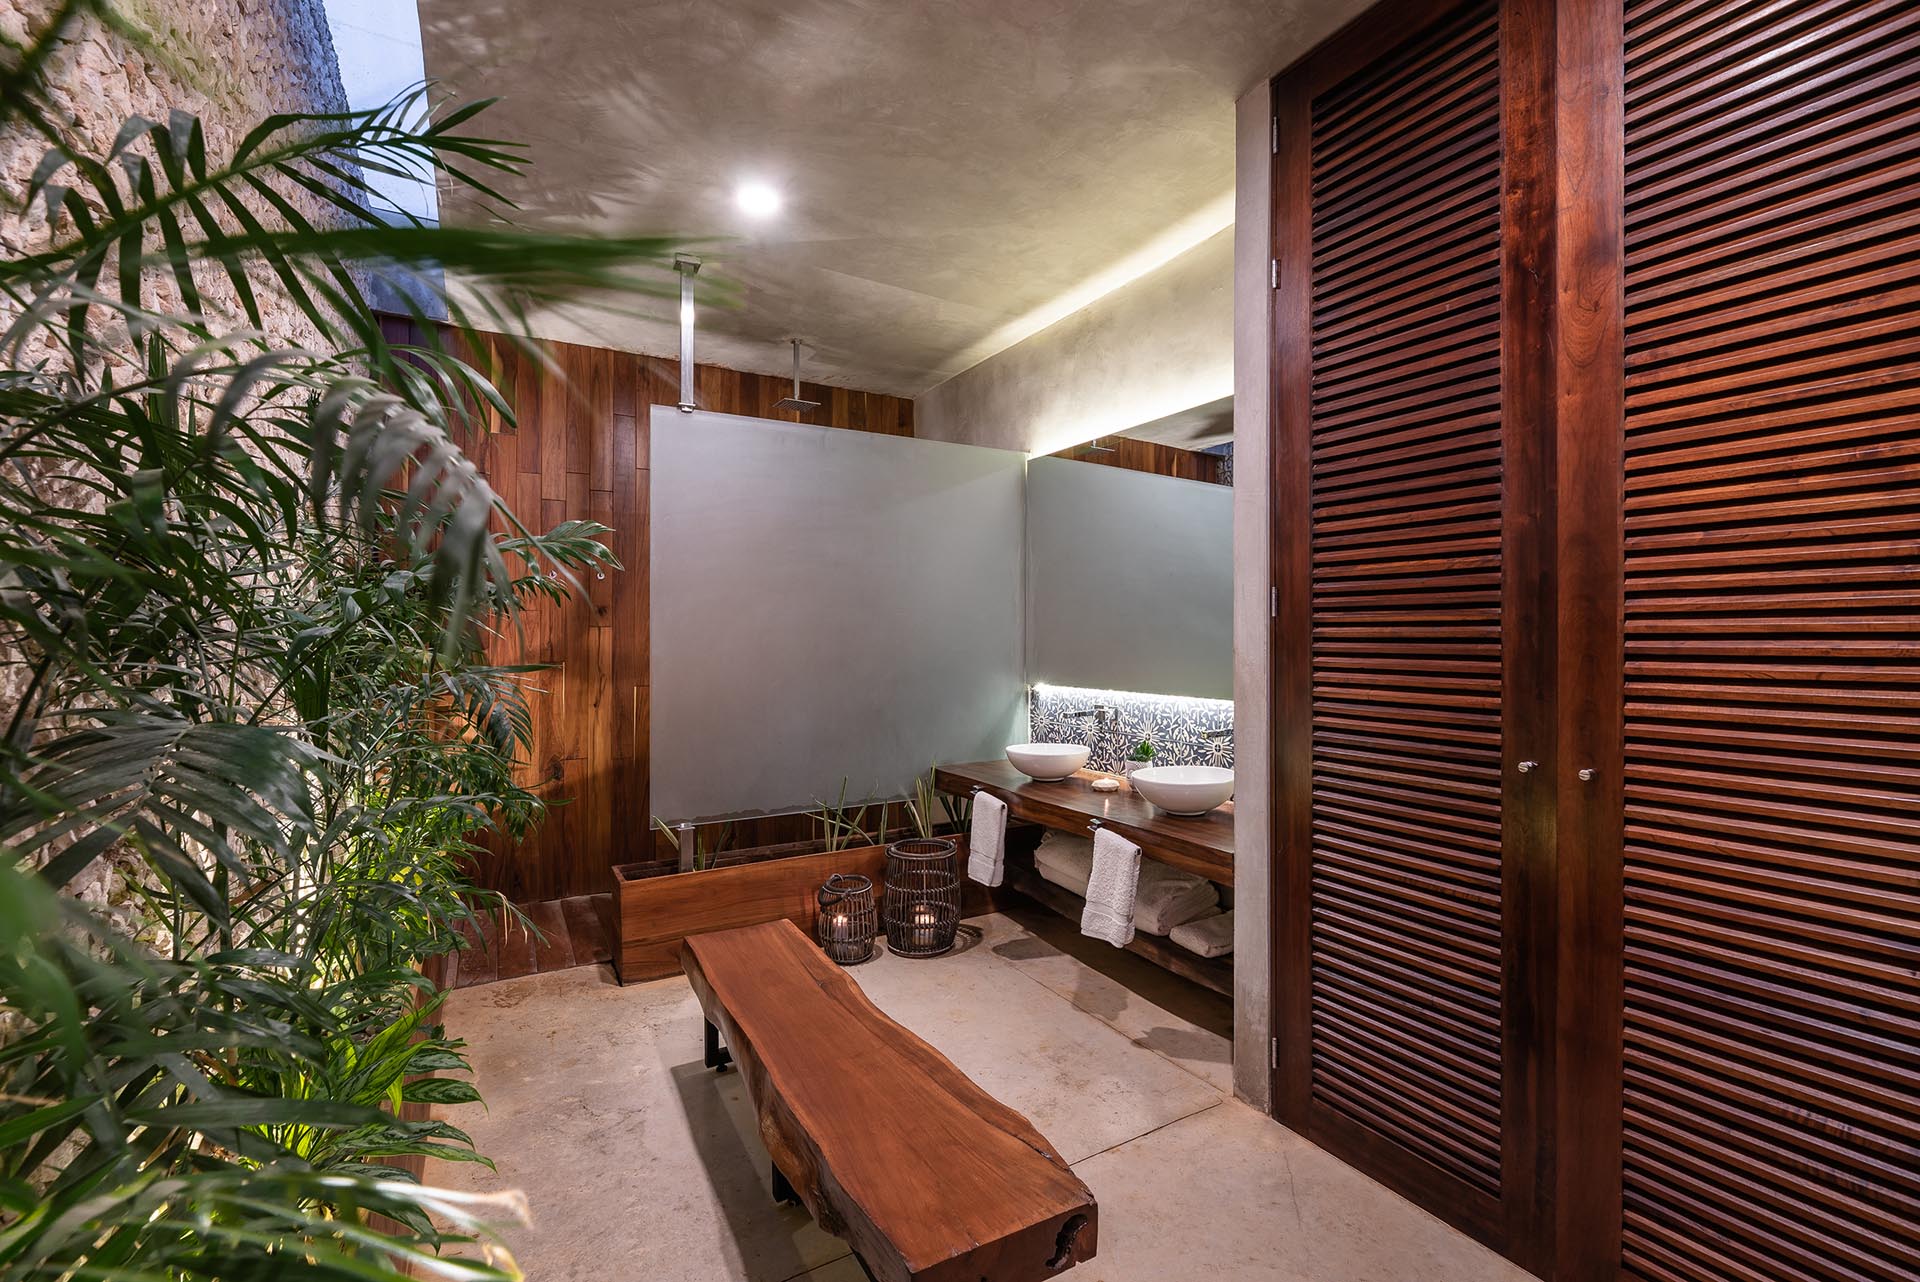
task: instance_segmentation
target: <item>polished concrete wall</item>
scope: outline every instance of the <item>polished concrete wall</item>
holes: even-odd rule
[[[1270,1046],[1273,1035],[1272,1002],[1271,698],[1270,595],[1273,580],[1271,564],[1270,312],[1271,108],[1269,87],[1264,82],[1241,98],[1237,110],[1237,237],[1234,267],[1234,328],[1235,454],[1234,533],[1235,589],[1234,629],[1236,914],[1235,919],[1235,1092],[1263,1109],[1271,1106]]]
[[[1230,225],[1165,263],[915,399],[916,429],[919,436],[1045,454],[1228,396],[1233,388],[1233,230]]]

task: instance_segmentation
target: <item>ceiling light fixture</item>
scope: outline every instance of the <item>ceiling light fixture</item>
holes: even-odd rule
[[[753,218],[762,219],[772,217],[782,209],[783,198],[778,189],[763,181],[750,180],[741,183],[735,191],[735,203],[742,212]]]

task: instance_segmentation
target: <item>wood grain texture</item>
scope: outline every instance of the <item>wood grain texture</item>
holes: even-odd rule
[[[1554,316],[1557,507],[1553,534],[1558,582],[1553,852],[1558,892],[1553,1043],[1555,1169],[1550,1202],[1553,1277],[1559,1282],[1611,1282],[1619,1276],[1621,1142],[1621,798],[1622,662],[1621,571],[1623,378],[1622,68],[1620,0],[1560,3],[1556,26]]]
[[[869,877],[878,893],[883,881],[886,846],[873,846],[694,871],[642,876],[626,864],[615,868],[614,915],[614,951],[616,972],[624,984],[679,974],[682,943],[688,936],[781,920],[792,921],[811,938],[818,916],[816,893],[831,874],[846,873]]]
[[[1061,781],[1032,780],[1004,759],[936,767],[935,786],[955,796],[981,789],[1007,803],[1011,816],[1086,837],[1093,819],[1138,845],[1151,858],[1225,886],[1233,884],[1234,833],[1231,802],[1201,817],[1170,816],[1153,807],[1122,781],[1118,792],[1104,793],[1092,790],[1094,780],[1115,777],[1084,769]]]
[[[1114,436],[1071,447],[1052,456],[1082,462],[1216,484],[1226,484],[1223,456],[1122,436]]]
[[[1554,1270],[1560,992],[1556,984],[1561,886],[1555,860],[1560,627],[1558,278],[1560,26],[1572,0],[1393,0],[1352,24],[1275,80],[1273,372],[1274,763],[1276,1115],[1309,1137],[1542,1275]]]
[[[1920,78],[1920,10],[1911,4],[1840,0],[1792,5],[1626,0],[1624,29],[1625,469],[1623,1264],[1644,1279],[1912,1279],[1920,1265],[1920,711],[1920,603],[1912,573],[1920,545],[1920,434],[1920,145],[1912,87]]]
[[[1392,1144],[1403,1170],[1423,1163],[1422,1182],[1456,1184],[1447,1195],[1476,1220],[1492,1221],[1506,1188],[1504,985],[1503,794],[1503,500],[1508,480],[1502,425],[1502,57],[1500,8],[1489,0],[1465,6],[1315,96],[1311,103],[1310,635],[1311,697],[1311,1089],[1313,1126],[1330,1132],[1363,1129]]]
[[[772,1160],[821,1227],[846,1239],[879,1282],[1038,1282],[1095,1257],[1099,1214],[1092,1194],[1027,1119],[990,1097],[931,1046],[878,1011],[847,971],[832,964],[794,924],[783,921],[687,939],[682,964],[709,1020],[720,1028],[753,1103]]]
[[[496,369],[496,382],[518,418],[512,429],[477,435],[467,442],[474,458],[507,505],[528,525],[547,527],[565,519],[595,520],[612,528],[606,539],[625,569],[587,582],[569,603],[532,605],[516,630],[491,639],[488,650],[495,662],[553,664],[528,678],[535,744],[522,779],[552,805],[544,821],[519,842],[487,834],[477,868],[477,882],[523,904],[610,891],[613,864],[644,860],[650,849],[648,706],[650,687],[648,540],[649,417],[651,406],[678,402],[678,361],[571,344],[545,342],[527,350],[496,335],[437,336],[474,354],[477,365]],[[703,409],[911,437],[912,402],[853,389],[803,385],[822,406],[803,414],[771,408],[791,387],[778,377],[702,365],[696,382]],[[418,344],[424,337],[403,318],[387,317],[382,327],[391,342]]]
[[[1502,1206],[1507,1254],[1538,1275],[1554,1271],[1557,1185],[1558,991],[1561,891],[1556,865],[1560,785],[1569,775],[1559,749],[1560,590],[1559,504],[1564,485],[1558,470],[1559,438],[1570,416],[1556,398],[1561,384],[1558,275],[1560,151],[1556,143],[1560,7],[1555,0],[1505,0],[1500,17],[1502,101],[1501,328],[1502,467],[1501,600],[1502,702]],[[1538,764],[1524,773],[1517,767],[1526,759]],[[1589,641],[1605,645],[1604,632]]]

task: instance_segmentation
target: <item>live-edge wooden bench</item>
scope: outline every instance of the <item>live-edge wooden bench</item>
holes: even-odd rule
[[[706,1014],[708,1065],[734,1064],[741,1073],[774,1167],[777,1196],[790,1191],[822,1228],[846,1239],[876,1282],[1037,1282],[1095,1256],[1098,1212],[1092,1193],[1024,1116],[993,1099],[932,1047],[878,1010],[846,971],[832,963],[790,920],[688,937],[683,946],[684,970]]]

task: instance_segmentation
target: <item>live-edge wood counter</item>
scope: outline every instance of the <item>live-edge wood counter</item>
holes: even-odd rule
[[[1122,780],[1118,792],[1097,792],[1091,787],[1095,779],[1116,777],[1082,769],[1063,781],[1032,780],[1004,759],[937,767],[934,781],[940,790],[958,795],[984,790],[1006,803],[1012,816],[1055,829],[1088,836],[1093,820],[1140,846],[1146,856],[1222,885],[1234,884],[1234,826],[1231,802],[1198,818],[1170,816],[1156,809]]]

